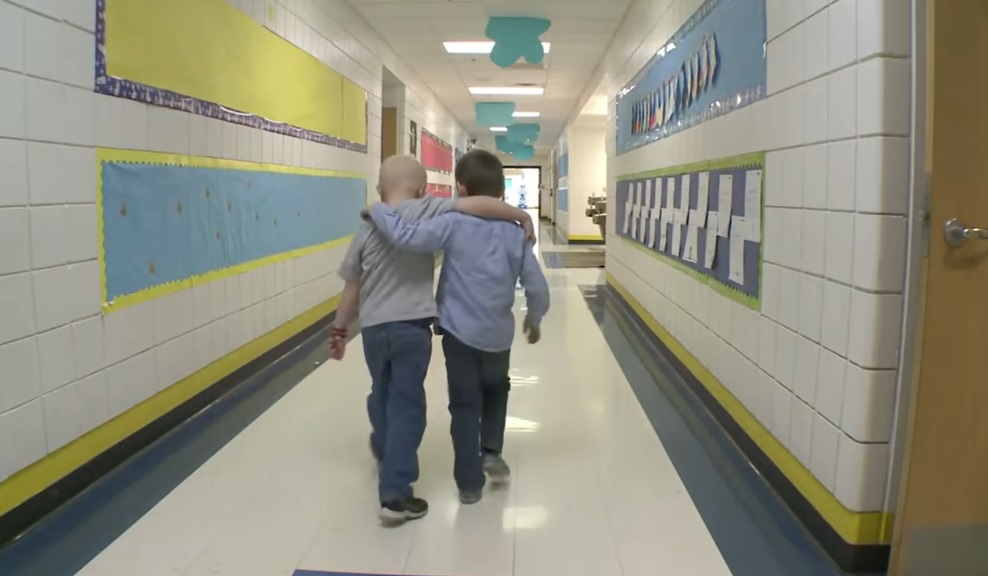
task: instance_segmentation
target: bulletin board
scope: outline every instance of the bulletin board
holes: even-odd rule
[[[616,231],[623,240],[709,285],[722,294],[753,309],[760,309],[764,201],[764,152],[621,176],[617,183]]]
[[[432,196],[446,198],[454,198],[453,186],[446,184],[432,183],[428,183],[426,187],[426,193]]]
[[[95,92],[168,108],[358,152],[367,152],[367,91],[309,53],[272,32],[279,21],[293,17],[274,3],[269,2],[264,26],[223,0],[96,0]]]
[[[434,134],[423,128],[421,131],[421,143],[420,147],[422,164],[428,170],[449,174],[453,173],[453,147],[448,143]]]

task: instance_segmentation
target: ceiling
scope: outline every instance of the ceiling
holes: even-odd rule
[[[478,98],[490,101],[514,100],[517,104],[516,110],[540,112],[541,133],[535,148],[544,149],[554,145],[561,131],[572,114],[585,87],[618,27],[631,0],[348,0],[446,105],[461,124],[477,139],[480,146],[493,148],[493,136],[489,129],[476,124],[474,106]],[[541,38],[552,45],[541,66],[533,66],[521,61],[512,68],[502,69],[493,64],[487,55],[448,55],[443,48],[443,41],[485,41],[484,31],[489,16],[535,16],[550,19],[551,27]],[[544,86],[544,96],[475,97],[468,93],[468,86],[510,86],[521,83],[534,83]]]

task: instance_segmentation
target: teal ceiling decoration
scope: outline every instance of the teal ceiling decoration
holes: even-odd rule
[[[506,136],[499,135],[495,137],[495,142],[497,150],[508,154],[520,161],[530,160],[534,155],[534,147],[530,144],[513,142]]]
[[[494,46],[490,54],[491,60],[500,67],[507,68],[511,66],[521,58],[532,64],[541,63],[545,55],[540,36],[549,29],[551,23],[548,19],[529,17],[490,17],[485,32],[486,37],[494,41]]]
[[[475,114],[478,124],[482,126],[510,126],[513,122],[513,115],[517,105],[513,102],[479,102],[475,104]]]
[[[531,144],[538,138],[540,131],[540,125],[536,123],[519,123],[508,126],[508,131],[505,136],[509,142],[521,144]]]

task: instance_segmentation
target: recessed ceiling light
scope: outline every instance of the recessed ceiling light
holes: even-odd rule
[[[505,87],[469,87],[469,92],[473,95],[495,95],[499,96],[504,95],[543,95],[544,91],[543,87],[531,86],[507,86]]]
[[[505,127],[490,127],[490,131],[493,132],[507,132],[509,128]]]
[[[518,118],[533,118],[540,117],[540,112],[517,111],[512,114],[513,117]]]
[[[494,46],[494,42],[488,41],[449,41],[443,43],[445,50],[450,54],[468,54],[472,55],[479,54],[490,54]],[[547,55],[550,51],[550,42],[542,42],[543,48]]]

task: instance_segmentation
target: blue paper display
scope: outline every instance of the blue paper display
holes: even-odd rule
[[[764,182],[764,155],[760,153],[733,159],[721,160],[699,165],[626,176],[618,178],[616,193],[615,231],[621,237],[689,272],[698,279],[709,283],[726,295],[754,309],[760,308],[761,256],[763,199],[761,193]],[[660,237],[657,233],[653,243],[651,236],[660,225],[650,222],[645,226],[654,226],[645,234],[635,234],[636,227],[631,222],[626,229],[627,215],[635,203],[635,188],[640,184],[644,190],[650,181],[653,192],[650,201],[643,192],[638,197],[638,205],[651,211],[664,206],[674,207],[679,205],[685,179],[690,181],[690,194],[689,209],[697,210],[699,202],[699,183],[701,174],[708,174],[707,214],[720,212],[720,190],[721,176],[730,174],[732,185],[730,215],[758,219],[757,240],[747,238],[743,243],[744,282],[739,284],[730,278],[731,254],[730,237],[716,237],[716,256],[712,268],[707,268],[704,261],[707,239],[706,226],[699,228],[696,246],[697,262],[690,262],[683,258],[688,225],[671,222],[666,229],[666,250],[662,252]],[[757,215],[748,215],[746,205],[746,182],[749,177],[759,180],[750,184],[758,189]],[[679,251],[673,251],[674,226],[679,226],[682,240]]]
[[[355,216],[366,203],[366,181],[362,178],[317,176],[285,173],[163,165],[106,162],[102,166],[102,205],[105,253],[106,294],[109,301],[163,284],[179,281],[277,255],[338,240],[355,233],[360,224]]]
[[[616,103],[616,151],[619,155],[750,104],[765,97],[767,70],[765,50],[766,40],[766,0],[707,0],[640,72],[622,89]]]

